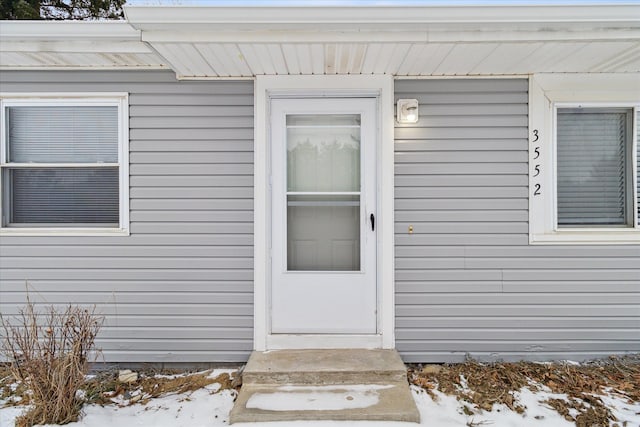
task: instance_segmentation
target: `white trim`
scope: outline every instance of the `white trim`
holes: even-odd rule
[[[379,304],[378,308],[380,340],[377,346],[391,348],[395,347],[394,328],[394,197],[393,192],[394,178],[393,135],[394,129],[393,96],[393,77],[384,75],[369,75],[365,76],[258,76],[255,83],[254,178],[254,350],[267,351],[274,342],[269,332],[270,315],[269,310],[270,252],[270,179],[268,175],[270,162],[269,141],[269,98],[274,94],[296,96],[364,96],[376,94],[379,98],[378,187],[378,285]],[[303,336],[299,336],[299,346],[309,342]],[[352,340],[352,345],[358,344]]]
[[[101,167],[119,167],[119,163],[7,163],[3,161],[0,165],[0,167],[10,167],[15,169],[20,168],[52,168],[56,167],[61,168],[72,168]]]
[[[176,74],[176,80],[183,81],[251,81],[255,80],[255,76],[192,76]],[[167,65],[163,69],[169,68]]]
[[[121,21],[3,21],[0,27],[0,38],[3,42],[12,41],[25,41],[40,40],[49,42],[62,40],[83,42],[103,40],[108,41],[140,41],[140,32],[132,27],[130,23]]]
[[[558,229],[556,217],[556,145],[555,112],[557,107],[610,107],[633,108],[635,113],[640,106],[640,96],[639,75],[634,73],[627,74],[538,74],[531,77],[529,92],[529,238],[530,244],[640,244],[640,225],[636,219],[632,226],[624,228],[596,228]],[[634,130],[631,135],[633,156],[637,156],[637,134]],[[634,173],[633,193],[634,205],[637,209],[637,190]],[[633,157],[634,161],[633,165],[637,170],[637,157]],[[536,147],[541,154],[536,159]],[[534,142],[536,131],[540,138]],[[536,176],[536,167],[540,168],[540,173]],[[633,213],[635,219],[637,215],[636,209]],[[634,124],[638,117],[633,117]],[[536,190],[541,193],[535,196]]]
[[[292,349],[306,349],[329,348],[360,348],[371,349],[384,348],[383,340],[381,335],[283,335],[267,335],[266,346],[269,350]]]
[[[572,42],[595,41],[633,41],[640,37],[640,31],[630,27],[601,30],[587,29],[572,30],[558,29],[554,31],[542,31],[536,28],[502,29],[494,28],[490,30],[470,29],[466,26],[458,31],[450,31],[453,24],[448,24],[446,28],[437,29],[432,27],[428,30],[421,28],[414,31],[398,31],[398,25],[387,27],[357,28],[361,31],[349,31],[345,28],[318,28],[313,32],[302,29],[287,29],[276,27],[272,30],[257,30],[251,27],[244,31],[227,30],[212,32],[209,27],[189,26],[189,28],[178,29],[168,23],[169,28],[163,29],[143,30],[142,41],[152,43],[288,43],[294,40],[298,43],[428,43],[456,43],[503,42],[507,40],[513,42],[534,42],[557,41]]]
[[[128,230],[111,228],[48,228],[14,228],[4,227],[0,229],[0,235],[8,237],[45,237],[49,236],[56,237],[71,237],[75,236],[86,237],[125,236],[129,236],[130,234]]]
[[[527,78],[529,74],[503,74],[497,75],[493,74],[489,75],[485,74],[479,74],[477,75],[415,75],[417,76],[409,75],[394,75],[394,80],[465,80],[476,79],[480,80],[513,79],[518,79],[522,80]]]
[[[87,100],[87,102],[98,102],[111,99],[112,100],[116,98],[128,98],[128,92],[44,92],[0,92],[0,98],[14,98],[13,102],[23,102],[27,105],[33,105],[27,102],[37,102],[41,99],[44,103],[51,99],[77,99],[82,101]],[[103,105],[114,105],[112,103]],[[70,100],[68,104],[72,103]]]
[[[4,131],[0,136],[0,168],[11,167],[25,168],[44,167],[80,167],[84,166],[99,167],[119,166],[119,228],[76,227],[6,227],[0,222],[0,235],[15,236],[112,236],[129,235],[129,110],[128,93],[121,92],[55,93],[27,93],[1,92],[0,97],[0,119],[2,123],[2,129],[6,129],[5,122],[5,106],[38,105],[45,105],[68,106],[73,105],[118,106],[118,163],[75,164],[71,163],[52,164],[48,163],[6,163],[6,135]],[[0,214],[3,208],[2,185],[2,173],[0,173]]]
[[[90,70],[113,71],[137,71],[142,70],[146,71],[161,70],[173,70],[167,65],[158,64],[154,65],[141,64],[131,65],[122,65],[106,66],[107,67],[73,65],[73,66],[62,65],[56,66],[51,65],[43,66],[32,66],[34,65],[24,66],[18,65],[10,66],[0,65],[0,71],[58,71],[62,70],[67,71],[85,71]],[[249,80],[253,78],[238,78],[220,77],[202,78],[204,79],[188,77],[176,77],[177,80]],[[160,60],[163,58],[157,58]],[[150,52],[149,54],[154,54]]]
[[[537,5],[423,5],[419,6],[371,5],[364,7],[338,5],[316,6],[188,6],[124,6],[125,14],[132,26],[142,31],[142,40],[149,43],[289,43],[293,41],[299,43],[437,43],[518,41],[522,42],[615,40],[636,41],[640,35],[639,23],[640,7],[636,4]]]
[[[215,24],[229,28],[241,29],[243,24],[254,29],[274,24],[280,27],[300,25],[308,29],[326,28],[332,24],[343,24],[352,27],[367,24],[376,25],[382,30],[386,26],[396,28],[405,28],[410,25],[439,24],[474,24],[478,27],[483,27],[489,23],[497,24],[502,23],[515,24],[538,23],[586,23],[590,24],[603,23],[635,23],[639,21],[637,3],[618,4],[556,5],[551,4],[529,5],[426,5],[422,6],[368,5],[364,7],[350,6],[244,6],[219,6],[215,7],[182,5],[150,6],[125,6],[124,9],[127,20],[137,27],[145,29],[155,29],[158,23],[173,23],[177,26],[209,25]]]
[[[640,159],[637,154],[640,150],[640,139],[638,138],[640,115],[640,108],[636,107],[633,112],[631,131],[634,136],[634,146],[632,146],[631,160],[633,165],[636,165],[632,172],[632,192],[636,195],[632,209],[636,219],[635,223],[637,228],[640,229],[640,216],[639,212],[640,208],[640,199],[638,183],[640,174]]]
[[[67,40],[43,41],[39,40],[15,41],[12,40],[8,41],[3,41],[0,45],[0,52],[13,52],[36,53],[40,52],[55,53],[73,53],[82,52],[88,54],[96,53],[99,54],[152,54],[153,52],[143,43],[138,40],[132,41],[127,40],[114,42],[109,41],[100,43],[95,41],[79,40],[74,40],[71,42]]]

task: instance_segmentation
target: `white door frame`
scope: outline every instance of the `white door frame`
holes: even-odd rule
[[[394,140],[393,77],[384,75],[350,76],[328,76],[257,76],[255,81],[254,106],[255,121],[254,132],[254,349],[258,351],[286,348],[343,348],[348,347],[375,348],[395,348],[394,283]],[[271,166],[270,139],[270,100],[275,97],[374,97],[378,99],[377,184],[377,239],[378,333],[374,335],[271,335],[270,295],[271,267],[271,207],[270,170]]]

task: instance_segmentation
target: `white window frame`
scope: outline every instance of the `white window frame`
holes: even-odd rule
[[[21,236],[79,236],[129,235],[129,158],[128,93],[0,93],[0,119],[2,131],[0,137],[0,212],[4,215],[3,197],[4,185],[2,179],[4,169],[17,166],[28,168],[33,167],[51,167],[68,166],[79,167],[83,166],[96,167],[97,163],[34,163],[22,164],[7,162],[7,147],[9,142],[6,130],[6,107],[21,106],[116,106],[118,110],[118,163],[102,163],[99,166],[118,167],[119,175],[119,223],[117,227],[18,227],[6,226],[3,220],[0,224],[0,235]]]
[[[637,177],[638,171],[637,146],[637,113],[640,109],[640,90],[638,74],[538,74],[531,76],[529,91],[529,240],[531,244],[640,244],[640,226],[637,216]],[[557,199],[556,116],[558,108],[625,108],[632,109],[633,119],[630,131],[632,140],[632,182],[628,187],[631,192],[634,223],[626,227],[601,227],[559,228],[557,224]]]

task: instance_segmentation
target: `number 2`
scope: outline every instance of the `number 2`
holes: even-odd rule
[[[541,194],[540,189],[541,191],[541,184],[535,184],[534,196],[540,195]]]

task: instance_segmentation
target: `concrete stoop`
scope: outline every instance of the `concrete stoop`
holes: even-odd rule
[[[405,366],[396,350],[337,349],[333,350],[286,350],[252,353],[243,373],[243,385],[230,415],[230,423],[308,420],[367,421],[391,421],[420,422],[419,413],[408,386]]]

